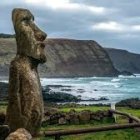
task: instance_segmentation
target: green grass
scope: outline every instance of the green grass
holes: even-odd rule
[[[123,130],[117,130],[104,132],[100,132],[87,134],[74,135],[66,136],[61,137],[62,140],[140,140],[140,134],[133,129],[127,129]],[[99,126],[108,125],[112,123],[108,123],[105,119],[103,122],[95,122],[95,120],[93,124],[92,121],[90,124],[80,125],[66,125],[62,126],[56,125],[49,125],[45,127],[42,127],[42,131],[46,131],[61,130],[77,129],[81,128],[85,128]],[[61,111],[68,112],[72,109],[74,109],[77,111],[88,110],[95,111],[102,110],[106,110],[110,109],[110,107],[104,106],[80,106],[78,107],[65,107],[58,109]],[[120,111],[129,113],[133,115],[134,116],[140,117],[140,110],[127,108],[128,107],[117,107],[116,109]],[[117,115],[117,123],[126,123],[128,122],[127,118]],[[44,138],[43,137],[39,139],[42,140],[52,140],[55,138],[48,138],[50,137]]]
[[[118,130],[102,132],[92,133],[83,134],[66,136],[61,137],[61,140],[140,140],[140,134],[133,129],[126,129],[124,130]],[[86,128],[98,126],[102,126],[112,124],[112,123],[106,120],[105,120],[101,122],[90,122],[89,124],[71,125],[48,125],[41,128],[41,131],[45,131],[62,130],[68,130],[73,129]],[[58,109],[61,111],[67,112],[71,110],[71,109],[75,109],[76,111],[89,110],[94,111],[103,110],[107,110],[110,108],[106,106],[79,106],[77,107],[62,107]],[[120,111],[129,113],[133,115],[134,116],[140,117],[140,110],[136,109],[132,109],[125,107],[117,107],[116,109]],[[121,116],[117,116],[117,123],[124,123],[128,122],[127,119]],[[5,112],[6,110],[6,103],[0,103],[0,112]],[[39,137],[41,138],[36,138],[36,140],[54,140],[54,138],[52,137],[43,138],[45,137]]]
[[[5,102],[1,101],[0,104],[0,112],[5,113],[6,113],[7,103],[8,102]]]
[[[127,129],[123,130],[118,130],[102,132],[92,133],[82,134],[76,135],[64,136],[60,138],[63,140],[140,140],[140,135],[137,133],[136,133],[134,129]],[[77,125],[61,126],[49,126],[45,128],[47,129],[41,129],[46,131],[50,130],[52,131],[53,130],[65,130],[82,128],[95,127],[95,125],[91,124],[88,124],[84,125]],[[54,140],[54,138],[52,137],[46,137],[48,138],[41,137],[43,138],[38,138],[38,140]],[[102,126],[102,123],[101,125],[97,124],[99,125],[97,126]]]
[[[117,110],[124,112],[130,113],[131,115],[136,116],[140,118],[140,109],[133,109],[125,107],[118,107]]]
[[[96,106],[81,106],[79,107],[74,107],[76,108],[72,107],[68,107],[60,108],[59,110],[64,112],[68,112],[72,109],[74,109],[74,110],[79,112],[83,110],[88,110],[96,112],[95,111],[103,110],[107,110],[110,108],[106,106],[100,106],[102,107]]]

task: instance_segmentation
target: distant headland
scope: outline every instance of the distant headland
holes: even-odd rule
[[[46,42],[46,47],[47,63],[41,65],[39,70],[41,77],[80,77],[101,76],[115,76],[119,75],[121,71],[127,71],[131,73],[140,73],[140,55],[138,54],[131,53],[127,51],[123,50],[108,48],[104,48],[95,41],[91,40],[84,40],[62,39],[47,39]],[[4,76],[8,76],[9,70],[9,66],[10,60],[14,58],[16,50],[16,44],[15,40],[14,35],[4,34],[0,34],[0,75]]]

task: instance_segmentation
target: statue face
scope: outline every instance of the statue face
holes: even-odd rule
[[[27,56],[37,60],[40,63],[44,63],[46,60],[45,52],[44,50],[45,44],[43,42],[45,39],[47,35],[36,26],[34,22],[34,17],[30,11],[26,9],[14,9],[12,13],[12,21],[13,19],[14,28],[16,33],[17,49],[17,54]]]

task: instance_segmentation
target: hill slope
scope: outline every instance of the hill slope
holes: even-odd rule
[[[46,53],[48,60],[46,64],[47,65],[46,74],[49,76],[54,75],[52,76],[59,77],[66,77],[85,76],[113,76],[117,75],[117,71],[112,64],[112,63],[108,55],[104,49],[97,43],[94,41],[77,40],[59,39],[49,39],[46,44]]]
[[[40,70],[41,75],[47,77],[66,77],[87,76],[115,76],[119,73],[118,72],[114,67],[108,55],[104,49],[97,43],[94,41],[88,40],[90,41],[80,40],[59,39],[48,39],[46,42],[46,47],[47,63],[43,65],[41,65]],[[10,39],[4,39],[0,38],[0,75],[7,75],[8,73],[9,64],[12,58],[14,58],[16,50],[16,43],[14,38]]]
[[[124,70],[134,73],[140,73],[140,54],[131,53],[125,50],[117,49],[110,48],[106,48],[106,50],[108,53],[115,67],[120,71],[126,71]]]

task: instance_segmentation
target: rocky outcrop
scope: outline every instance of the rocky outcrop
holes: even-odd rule
[[[80,40],[60,39],[48,39],[46,42],[46,50],[47,60],[46,64],[42,65],[41,66],[39,71],[40,71],[41,76],[50,77],[70,77],[89,76],[114,76],[118,75],[118,72],[114,67],[108,55],[104,49],[96,42],[91,40]],[[9,64],[12,58],[14,58],[16,50],[16,44],[14,38],[10,39],[4,39],[0,38],[0,75],[8,75],[8,72]]]
[[[83,101],[81,102],[92,101],[103,101],[110,100],[106,97],[93,98],[83,99],[82,99],[80,95],[76,96],[69,93],[68,91],[71,91],[72,86],[55,85],[46,85],[48,86],[43,86],[42,89],[43,98],[45,102],[52,103],[57,103],[55,102],[59,103],[74,102],[78,102]],[[4,101],[8,100],[8,83],[6,83],[0,82],[0,101]],[[58,90],[54,91],[53,88],[59,89],[60,88],[62,87],[65,89],[61,89],[61,91]],[[83,93],[82,89],[78,91],[80,92],[78,93]]]
[[[132,98],[128,99],[122,100],[116,104],[116,106],[120,106],[123,107],[121,106],[125,107],[129,107],[135,109],[140,109],[140,99],[138,98]]]
[[[140,54],[137,54],[129,52],[125,50],[117,49],[109,48],[105,48],[109,55],[114,65],[118,70],[122,72],[123,71],[127,71],[133,73],[140,73]]]

